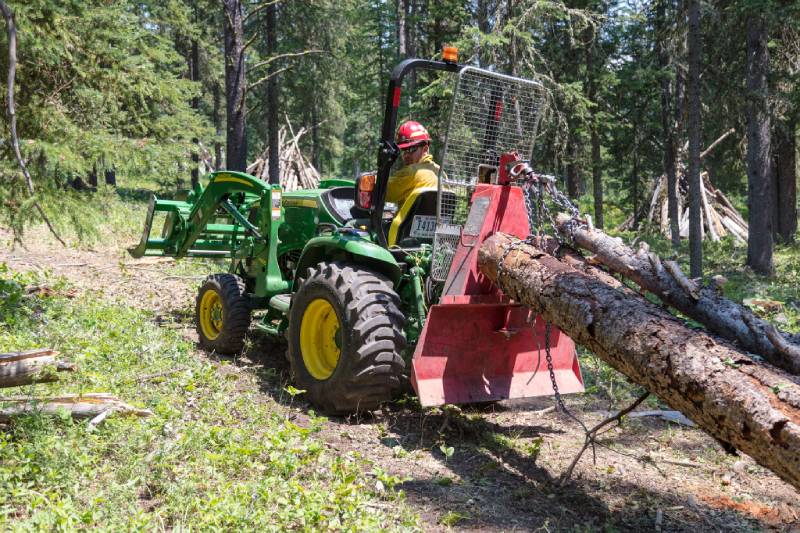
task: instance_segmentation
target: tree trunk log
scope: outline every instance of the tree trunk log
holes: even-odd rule
[[[684,414],[712,436],[739,449],[795,487],[800,488],[800,385],[792,382],[789,375],[777,369],[756,363],[743,353],[703,331],[692,330],[664,310],[641,297],[626,294],[575,270],[544,252],[503,234],[496,234],[483,243],[479,253],[480,270],[513,299],[528,306],[613,367]],[[515,248],[506,253],[512,242]]]
[[[73,371],[76,367],[70,363],[56,361],[58,352],[49,349],[0,354],[0,388],[18,386],[36,383],[53,382],[58,380],[56,372],[61,371]]]
[[[0,411],[0,423],[9,423],[14,417],[35,414],[57,415],[61,412],[66,411],[74,418],[78,419],[93,418],[108,411],[125,415],[133,415],[141,417],[153,415],[150,410],[137,408],[125,403],[108,393],[91,393],[82,395],[72,394],[56,397],[34,398],[26,397],[0,398],[0,404],[6,404]]]
[[[558,230],[566,235],[570,235],[576,244],[594,254],[595,261],[601,263],[611,270],[631,280],[645,290],[654,294],[665,303],[703,325],[715,334],[735,343],[743,349],[761,356],[772,364],[793,374],[800,375],[800,358],[790,350],[782,350],[769,340],[767,333],[772,327],[769,323],[756,317],[746,308],[722,296],[718,287],[702,287],[693,294],[688,293],[679,280],[670,274],[651,254],[641,251],[637,253],[625,245],[620,239],[611,237],[597,230],[591,231],[584,226],[575,224],[565,215],[558,215],[557,220]],[[790,345],[793,340],[785,334],[781,334]],[[747,322],[754,324],[752,329]]]

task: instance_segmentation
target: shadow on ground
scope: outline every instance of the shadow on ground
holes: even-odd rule
[[[481,408],[421,409],[414,398],[406,398],[372,414],[331,418],[321,437],[337,452],[353,451],[373,461],[377,466],[402,480],[398,485],[426,523],[426,530],[452,527],[462,530],[592,531],[642,531],[655,529],[659,509],[663,531],[755,531],[769,526],[747,519],[734,511],[716,509],[693,500],[687,505],[686,494],[650,489],[632,480],[577,476],[562,488],[555,472],[540,461],[541,446],[558,447],[568,439],[573,443],[562,448],[569,459],[574,453],[575,443],[583,438],[565,417],[558,415],[558,424],[498,424],[488,419],[495,415],[510,415],[541,409],[552,404],[551,399],[540,399],[524,404],[494,404]],[[286,408],[300,408],[307,413],[314,408],[285,390],[291,379],[285,354],[286,345],[252,331],[246,350],[236,358],[209,354],[212,359],[254,368],[261,391]],[[643,428],[613,444],[635,445],[642,436]],[[591,465],[591,452],[581,460]]]

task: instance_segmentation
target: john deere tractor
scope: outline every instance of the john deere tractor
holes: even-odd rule
[[[397,394],[410,379],[423,405],[485,401],[514,397],[552,394],[551,375],[563,393],[582,390],[582,380],[571,340],[553,329],[548,336],[552,372],[548,374],[543,358],[544,325],[526,309],[509,300],[478,271],[477,251],[484,238],[499,230],[525,237],[530,233],[529,213],[522,188],[514,181],[530,169],[518,154],[531,154],[543,92],[535,82],[458,64],[451,49],[442,61],[407,59],[396,66],[389,81],[376,170],[354,180],[324,179],[317,189],[286,192],[245,173],[226,171],[212,172],[207,186],[190,191],[183,201],[151,198],[141,243],[130,251],[133,256],[209,257],[230,259],[229,271],[209,276],[199,287],[196,303],[197,329],[202,347],[225,355],[241,351],[250,326],[289,341],[287,353],[295,383],[318,408],[332,415],[373,409]],[[414,191],[399,211],[389,209],[385,201],[387,182],[400,150],[393,141],[404,75],[419,69],[452,73],[455,83],[438,187]],[[161,237],[150,236],[155,214],[166,213]]]

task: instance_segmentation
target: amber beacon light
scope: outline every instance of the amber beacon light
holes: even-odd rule
[[[443,49],[442,57],[445,62],[456,63],[458,58],[458,48],[450,46],[445,46]]]

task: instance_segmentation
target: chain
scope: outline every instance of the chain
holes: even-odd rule
[[[530,234],[523,242],[534,246],[536,238],[542,236],[543,232],[542,226],[543,218],[547,221],[560,248],[566,245],[559,232],[552,212],[544,200],[545,193],[549,196],[555,206],[569,213],[571,217],[567,227],[567,232],[571,241],[574,226],[579,217],[579,209],[556,186],[557,179],[553,176],[535,174],[526,162],[516,173],[516,184],[521,186],[530,229]],[[551,324],[548,320],[545,324],[545,352],[547,367],[557,407],[575,421],[588,433],[587,426],[567,408],[560,393],[554,369],[551,347]],[[511,251],[518,248],[518,243],[511,243],[505,247],[499,266],[499,274],[509,274],[505,265],[505,259]]]

